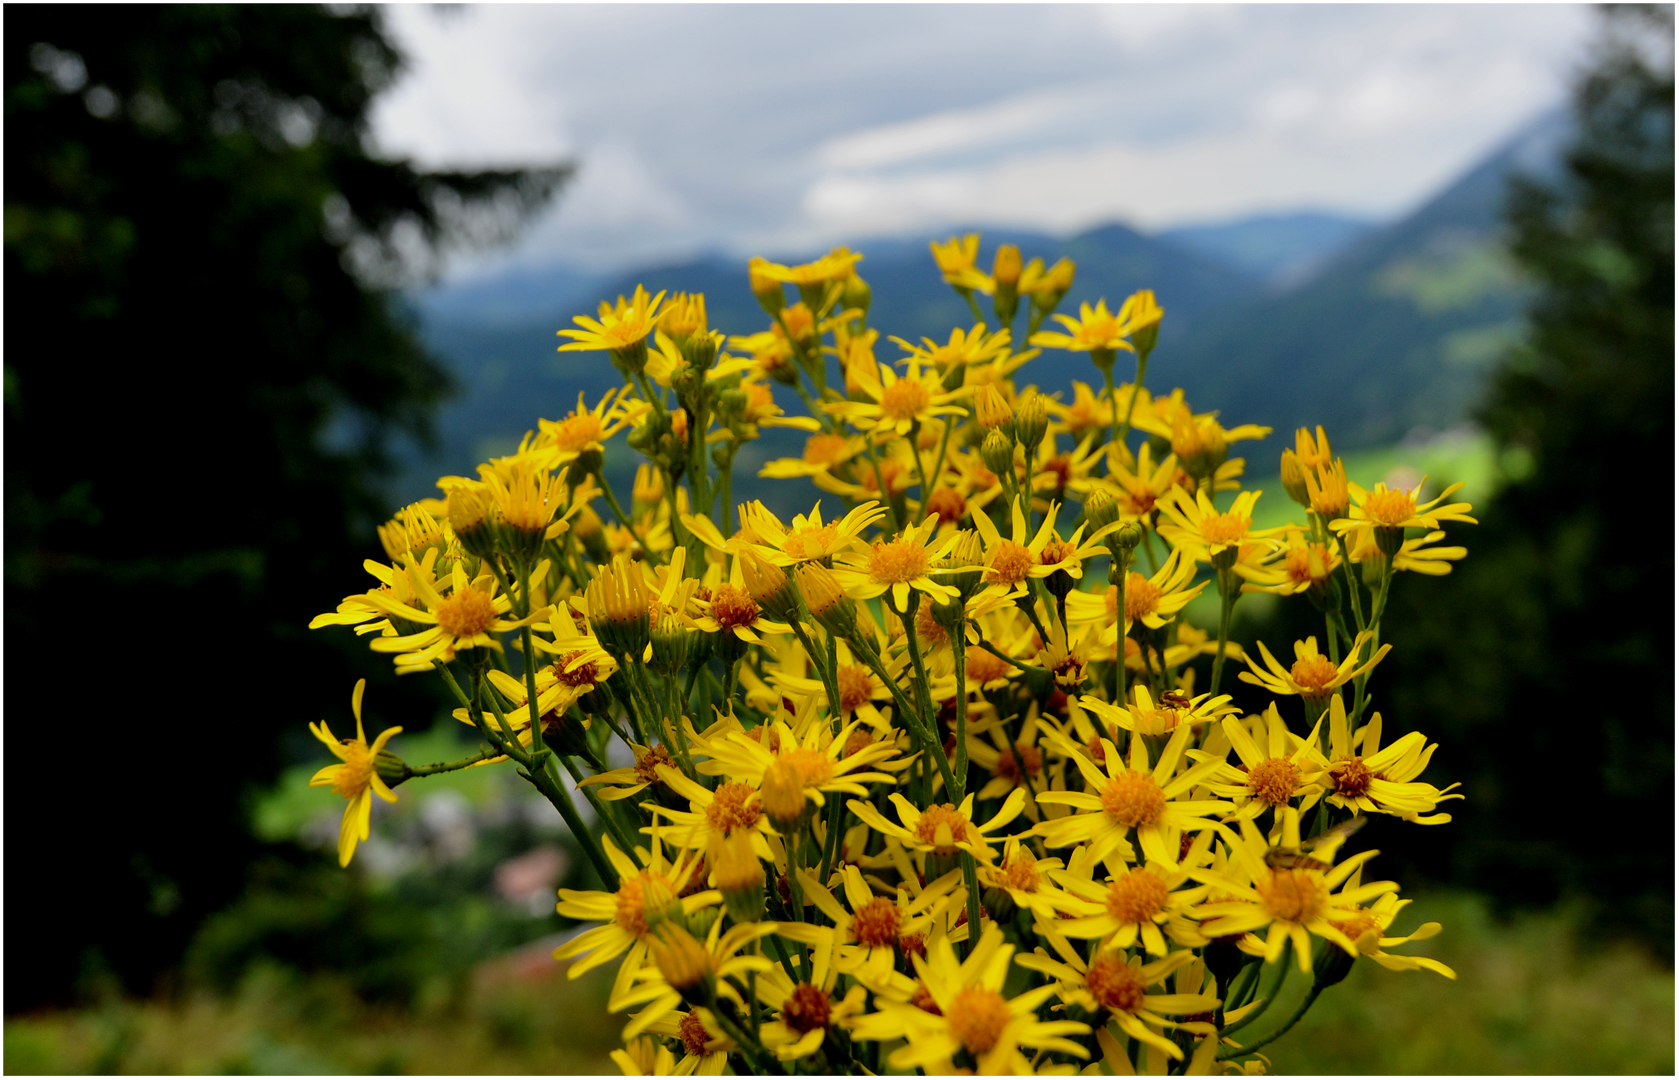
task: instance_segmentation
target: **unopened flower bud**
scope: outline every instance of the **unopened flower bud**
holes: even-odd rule
[[[752,847],[750,830],[738,829],[731,834],[714,838],[709,855],[716,886],[722,893],[730,916],[736,923],[751,923],[762,918],[765,908],[765,874],[762,863]]]
[[[1014,467],[1014,449],[1013,440],[999,428],[993,428],[986,436],[981,446],[981,458],[987,469],[1001,477],[1011,474]]]
[[[767,260],[755,257],[750,261],[748,270],[750,289],[766,313],[773,317],[785,307],[785,293],[782,283],[764,274],[761,268],[767,264]]]
[[[756,604],[773,619],[784,622],[796,616],[797,600],[787,575],[781,568],[748,551],[743,551],[739,558],[746,590]]]
[[[1113,349],[1104,347],[1091,348],[1090,354],[1093,364],[1105,375],[1111,372],[1117,356],[1117,351]]]
[[[669,984],[691,1005],[704,1005],[712,999],[715,991],[715,971],[709,954],[703,944],[686,929],[674,923],[666,923],[657,930],[648,941],[648,950],[660,972]]]
[[[687,664],[691,641],[695,633],[674,615],[668,614],[658,620],[652,631],[652,653],[651,668],[660,675],[671,677],[683,671]]]
[[[568,485],[579,486],[588,477],[598,475],[604,461],[604,456],[600,447],[587,447],[578,453],[577,457],[570,464],[566,478]]]
[[[1096,532],[1118,520],[1119,509],[1116,500],[1104,490],[1097,489],[1084,501],[1084,515],[1092,533]]]
[[[412,776],[412,771],[400,757],[387,750],[380,750],[375,757],[375,769],[382,780],[390,787],[394,787],[402,783]]]
[[[1013,435],[1014,412],[995,384],[988,383],[977,394],[975,404],[976,416],[982,426],[989,430],[1002,428],[1007,435]]]
[[[855,309],[860,311],[866,316],[872,300],[872,291],[866,281],[859,275],[853,273],[846,278],[843,284],[840,302],[843,309]]]
[[[1015,426],[1017,438],[1029,454],[1035,452],[1047,433],[1048,418],[1046,405],[1043,396],[1033,393],[1016,409]]]
[[[1146,359],[1156,345],[1160,320],[1163,316],[1163,310],[1159,307],[1152,290],[1139,290],[1129,298],[1126,305],[1130,310],[1130,320],[1134,328],[1129,339],[1141,358]]]
[[[1062,258],[1043,275],[1032,294],[1032,303],[1041,311],[1046,313],[1054,309],[1072,286],[1075,276],[1075,265],[1070,259]]]
[[[837,636],[848,637],[856,629],[855,603],[846,597],[838,581],[830,570],[817,562],[808,562],[799,569],[797,575],[798,588],[812,617]]]
[[[777,758],[766,770],[760,786],[761,806],[773,825],[785,835],[802,828],[808,817],[807,809],[808,801],[804,795],[803,780],[795,766],[785,759]]]
[[[1133,552],[1142,541],[1145,533],[1141,524],[1135,521],[1126,521],[1107,536],[1106,542],[1116,560]]]
[[[1021,274],[1021,257],[1017,245],[1004,244],[999,247],[995,257],[992,276],[995,284],[994,309],[1002,325],[1006,327],[1011,323],[1018,308],[1019,297],[1018,286]]]
[[[1302,506],[1309,509],[1311,505],[1311,498],[1306,486],[1305,473],[1299,458],[1292,449],[1284,449],[1281,454],[1280,467],[1281,480],[1286,492],[1293,501]]]
[[[493,511],[493,494],[488,485],[478,481],[468,481],[448,488],[448,521],[466,551],[483,558],[493,557],[495,550],[495,533],[490,519]]]
[[[801,346],[807,346],[816,340],[817,332],[816,318],[809,307],[801,301],[782,310],[782,319],[790,340]]]

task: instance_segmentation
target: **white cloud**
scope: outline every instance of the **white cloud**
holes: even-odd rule
[[[432,164],[468,165],[577,158],[580,177],[509,259],[632,263],[752,244],[767,250],[969,222],[1067,230],[1118,218],[1149,226],[1311,206],[1389,215],[1416,203],[1565,93],[1567,78],[1592,25],[1588,11],[1577,6],[1191,5],[482,6],[439,17],[432,9],[384,8],[414,68],[377,108],[378,145]]]

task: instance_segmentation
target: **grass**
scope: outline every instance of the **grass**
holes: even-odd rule
[[[324,979],[300,980],[272,970],[252,971],[236,993],[223,997],[189,996],[178,1002],[125,1002],[5,1020],[6,1073],[617,1073],[609,1058],[623,1019],[603,1013],[609,970],[570,983],[547,958],[547,942],[485,965],[459,994],[406,1011],[365,1005]],[[1674,974],[1639,949],[1590,945],[1579,938],[1568,915],[1556,912],[1498,921],[1473,894],[1440,894],[1419,899],[1401,919],[1402,929],[1434,919],[1447,927],[1439,937],[1413,948],[1450,964],[1460,975],[1454,983],[1427,972],[1390,972],[1362,960],[1344,983],[1328,990],[1295,1029],[1265,1050],[1277,1074],[1424,1074],[1672,1074],[1674,1067]]]

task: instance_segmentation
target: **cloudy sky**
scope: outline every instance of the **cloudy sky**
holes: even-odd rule
[[[570,159],[581,166],[576,181],[515,249],[457,265],[455,275],[473,276],[497,265],[564,261],[607,271],[710,251],[795,253],[835,241],[936,231],[957,224],[1012,225],[1065,233],[1116,219],[1147,229],[1309,207],[1385,219],[1417,204],[1535,116],[1560,104],[1594,25],[1589,10],[1571,5],[1424,6],[953,5],[691,5],[390,7],[389,29],[411,60],[407,75],[379,102],[374,127],[380,148],[434,165],[473,166]]]

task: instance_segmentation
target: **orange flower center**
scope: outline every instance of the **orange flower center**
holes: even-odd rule
[[[1274,918],[1299,923],[1307,922],[1319,916],[1327,906],[1328,892],[1320,872],[1311,870],[1289,869],[1271,869],[1269,874],[1254,885],[1266,909]]]
[[[909,582],[926,574],[929,564],[928,552],[925,546],[917,540],[907,537],[887,542],[875,541],[869,560],[870,579],[878,584],[892,584]]]
[[[1166,809],[1166,798],[1151,773],[1123,770],[1108,783],[1099,796],[1104,810],[1115,823],[1131,827],[1156,824],[1164,816]]]
[[[1208,545],[1218,546],[1238,543],[1244,537],[1252,519],[1229,512],[1207,517],[1203,522],[1201,528],[1202,537]]]
[[[555,445],[562,451],[576,452],[581,450],[591,443],[599,441],[602,430],[600,418],[592,412],[574,412],[555,425],[553,436]]]
[[[487,630],[494,620],[496,615],[491,596],[474,588],[467,588],[456,594],[443,599],[436,609],[437,624],[444,633],[457,638],[470,638]]]
[[[972,824],[960,814],[951,803],[929,806],[916,824],[916,837],[924,843],[932,845],[939,851],[954,850],[955,844],[972,840]]]
[[[639,936],[648,932],[647,914],[663,912],[676,901],[676,891],[670,882],[661,875],[650,872],[644,872],[623,879],[615,897],[616,909],[613,922],[625,931]]]
[[[1290,580],[1296,584],[1304,584],[1321,580],[1328,577],[1326,552],[1321,545],[1313,545],[1303,548],[1291,548],[1285,556],[1284,565],[1285,571]]]
[[[1036,859],[1028,852],[1022,850],[1005,867],[997,876],[997,882],[1001,887],[1029,893],[1037,890],[1040,880],[1036,865]]]
[[[787,556],[800,561],[825,557],[831,552],[838,538],[838,529],[833,523],[817,527],[807,527],[795,530],[789,534],[782,546]]]
[[[1056,491],[1064,490],[1072,477],[1073,469],[1071,456],[1067,455],[1058,455],[1051,458],[1044,463],[1040,475],[1054,475],[1056,479]]]
[[[1077,549],[1070,543],[1057,539],[1052,539],[1044,546],[1039,558],[1040,564],[1048,566],[1059,564],[1073,557]]]
[[[792,766],[806,787],[817,787],[833,779],[833,764],[823,752],[802,748],[796,748],[782,755],[780,760]]]
[[[893,901],[883,897],[874,897],[855,911],[851,926],[853,936],[857,943],[866,947],[888,946],[897,942],[903,915]]]
[[[994,581],[1012,585],[1024,580],[1036,561],[1031,551],[1026,547],[1011,540],[1001,540],[992,558],[989,577]]]
[[[1336,793],[1344,797],[1353,798],[1364,796],[1369,790],[1374,775],[1360,757],[1353,757],[1339,761],[1332,765],[1330,771],[1335,783]]]
[[[848,757],[866,748],[874,743],[873,735],[864,727],[857,727],[848,737],[844,749],[844,756]]]
[[[366,746],[357,740],[341,740],[347,756],[338,770],[332,784],[332,789],[346,799],[352,799],[369,788],[375,768],[375,759]]]
[[[696,1013],[690,1012],[684,1015],[679,1026],[679,1035],[688,1054],[695,1057],[701,1057],[706,1054],[710,1036]]]
[[[1133,924],[1149,921],[1164,908],[1168,897],[1168,889],[1164,880],[1143,868],[1134,868],[1111,883],[1106,903],[1109,915],[1121,924]]]
[[[830,1000],[827,994],[811,984],[801,983],[795,987],[783,1006],[782,1019],[788,1028],[801,1034],[828,1027],[830,1018]]]
[[[841,699],[840,704],[843,712],[853,712],[869,702],[872,692],[869,669],[863,665],[840,665],[837,672],[837,684]]]
[[[568,653],[553,665],[551,670],[557,681],[565,685],[574,687],[591,685],[598,681],[598,671],[594,662],[584,662],[568,672],[567,667],[580,654],[581,650]]]
[[[708,823],[714,828],[726,834],[739,829],[750,828],[756,824],[761,814],[761,808],[751,800],[755,792],[748,784],[737,782],[728,782],[719,786],[713,794],[712,800],[705,812]]]
[[[1159,589],[1141,574],[1133,572],[1128,574],[1125,587],[1126,621],[1133,622],[1153,613],[1158,609],[1161,593]]]
[[[1337,666],[1320,653],[1299,659],[1292,665],[1290,675],[1295,684],[1301,688],[1302,696],[1314,699],[1326,697],[1331,693],[1340,676]]]
[[[917,413],[928,406],[932,397],[929,390],[918,381],[905,379],[883,389],[880,404],[883,414],[892,419],[902,421],[914,419]]]
[[[925,1012],[935,1015],[943,1015],[935,999],[924,983],[918,982],[910,1000],[911,1004]]]
[[[967,513],[966,502],[962,495],[953,488],[941,487],[935,489],[927,500],[926,513],[937,515],[940,525],[959,522]]]
[[[1139,479],[1133,482],[1124,484],[1120,501],[1122,508],[1128,513],[1140,516],[1152,511],[1155,505],[1156,497],[1154,490],[1145,480]]]
[[[932,605],[928,604],[918,607],[915,619],[915,628],[918,639],[927,650],[940,648],[948,644],[948,635],[933,616]]]
[[[657,770],[658,765],[672,765],[673,761],[667,749],[660,745],[643,754],[638,754],[634,770],[637,782],[649,784],[659,781]]]
[[[1331,920],[1344,935],[1356,943],[1360,937],[1374,930],[1379,937],[1382,928],[1375,918],[1363,907],[1355,907],[1345,918]]]
[[[913,933],[901,936],[897,942],[897,947],[906,960],[913,955],[918,955],[925,959],[927,955],[925,940],[925,935],[921,933]]]
[[[954,995],[946,1020],[950,1033],[969,1053],[977,1056],[987,1053],[997,1044],[1012,1016],[1007,1002],[998,992],[980,987],[965,987]]]
[[[730,584],[723,584],[718,586],[711,598],[711,615],[724,631],[749,626],[760,616],[761,608],[744,590]]]
[[[824,433],[812,435],[807,439],[803,453],[803,462],[813,465],[830,465],[837,461],[844,452],[849,442],[844,436]]]
[[[1365,516],[1379,526],[1396,527],[1416,514],[1416,501],[1413,493],[1402,490],[1391,490],[1379,484],[1376,489],[1368,494],[1364,503]]]
[[[1286,758],[1274,757],[1260,762],[1251,768],[1248,778],[1248,786],[1255,798],[1269,806],[1278,807],[1285,805],[1293,795],[1299,783],[1299,771],[1295,763]]]
[[[1021,774],[1021,765],[1024,764],[1026,775],[1036,774],[1041,766],[1041,753],[1037,747],[1029,744],[1017,744],[1012,752],[1005,750],[1001,752],[995,772],[997,776],[1017,781]]]
[[[1103,955],[1091,965],[1086,977],[1087,988],[1101,1007],[1117,1013],[1133,1013],[1144,1004],[1146,986],[1140,973],[1127,965],[1122,957],[1117,955]]]

